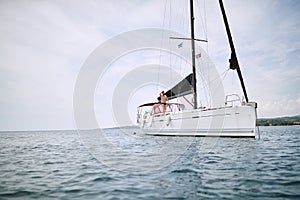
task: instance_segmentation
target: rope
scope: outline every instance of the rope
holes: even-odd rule
[[[201,21],[202,28],[205,36],[206,36],[206,40],[207,39],[207,35],[206,22],[206,17],[205,6],[205,2],[204,5],[204,16],[205,14],[204,19],[202,16],[200,11],[199,13]],[[198,10],[201,11],[200,6],[199,0],[197,0],[196,5],[197,3]]]
[[[227,74],[230,69],[229,67],[227,70],[226,70],[221,74],[225,74],[223,75],[223,79],[222,79],[224,82],[226,75],[227,77]]]
[[[205,25],[205,31],[206,29],[205,33],[205,37],[207,38],[204,38],[208,41],[207,26],[207,21],[206,6],[206,1],[204,0],[204,19],[205,17],[204,21]],[[206,46],[207,54],[209,54],[209,46],[207,41]]]
[[[161,69],[160,67],[162,63],[162,49],[160,49],[159,54],[159,66],[157,76],[157,83],[161,82],[160,81],[160,69]],[[165,22],[166,18],[167,2],[168,1],[165,1],[164,8],[164,12],[162,26],[164,31]],[[161,46],[163,46],[163,42],[164,34],[166,33],[162,32],[161,41]],[[160,84],[156,84],[156,93],[159,93],[158,88],[159,90],[158,85]]]
[[[229,68],[223,72],[220,76],[224,78],[222,80],[224,83],[225,76],[226,78],[227,73],[230,69]],[[216,78],[209,82],[212,83],[218,79],[220,77],[217,76]],[[221,81],[218,86],[215,88],[219,88],[219,87],[222,83]],[[212,91],[211,94],[213,94],[217,91]],[[211,100],[211,95],[210,98]],[[211,102],[210,103],[211,105]]]

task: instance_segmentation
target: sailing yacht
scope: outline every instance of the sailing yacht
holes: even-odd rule
[[[191,54],[192,72],[181,81],[165,93],[168,98],[169,102],[161,102],[159,96],[157,102],[146,103],[137,107],[137,122],[145,134],[149,135],[166,136],[200,136],[235,137],[256,137],[257,103],[249,101],[233,42],[228,23],[224,7],[222,0],[219,0],[221,10],[231,50],[231,56],[229,60],[229,68],[236,71],[242,87],[244,98],[242,99],[236,94],[227,95],[223,101],[222,105],[208,107],[198,106],[197,82],[196,69],[195,41],[194,30],[194,20],[193,1],[190,0],[190,6],[191,38],[184,38],[191,41]],[[175,99],[184,99],[184,103],[177,102],[169,103]],[[191,101],[188,100],[187,96],[192,96]]]

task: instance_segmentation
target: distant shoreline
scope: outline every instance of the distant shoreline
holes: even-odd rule
[[[298,116],[283,117],[269,118],[261,118],[257,119],[256,125],[259,126],[287,126],[300,125],[300,115],[296,115]],[[61,131],[78,131],[78,129],[52,129],[54,130],[48,129],[42,129],[40,130],[0,130],[0,133],[5,132],[42,132]],[[138,126],[134,125],[129,125],[127,126],[116,127],[112,127],[102,128],[105,129],[113,129],[118,128],[123,129],[138,128]],[[92,129],[85,129],[88,130],[98,130],[94,128]]]
[[[300,115],[296,115],[298,116],[285,117],[269,118],[265,118],[257,119],[257,126],[287,126],[296,125],[300,125]]]

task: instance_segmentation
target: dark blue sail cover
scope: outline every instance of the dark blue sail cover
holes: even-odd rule
[[[193,92],[193,86],[192,88],[193,82],[193,75],[192,73],[190,74],[180,82],[172,88],[166,92],[165,93],[167,96],[169,100],[183,96],[194,93]],[[160,101],[160,97],[156,98]]]

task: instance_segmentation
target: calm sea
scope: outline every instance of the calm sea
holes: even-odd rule
[[[300,199],[300,126],[291,126],[289,127],[260,127],[260,139],[240,138],[185,138],[155,137],[141,135],[139,130],[135,128],[97,130],[81,132],[73,131],[42,131],[20,132],[0,132],[0,199],[209,199]]]

